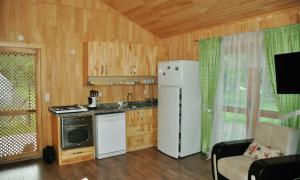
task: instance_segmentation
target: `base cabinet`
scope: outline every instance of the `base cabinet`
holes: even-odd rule
[[[75,163],[95,159],[95,148],[94,146],[79,148],[67,150],[62,150],[61,147],[61,133],[60,118],[53,115],[51,115],[51,123],[52,139],[52,143],[54,147],[56,155],[56,159],[59,165],[62,165]]]
[[[157,109],[144,109],[140,110],[126,111],[126,139],[127,151],[132,151],[146,148],[154,146],[158,145],[157,144]]]

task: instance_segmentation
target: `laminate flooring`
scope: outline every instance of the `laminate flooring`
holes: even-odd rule
[[[210,161],[207,161],[205,156],[198,154],[192,155],[184,158],[176,159],[170,157],[160,152],[155,148],[150,148],[142,150],[127,153],[126,155],[117,156],[100,160],[93,160],[69,165],[59,166],[55,163],[49,165],[44,163],[41,159],[30,160],[11,164],[3,165],[0,166],[0,180],[17,180],[21,179],[26,180],[34,180],[38,179],[53,180],[63,180],[65,179],[70,180],[81,180],[85,178],[89,180],[99,179],[108,180],[112,179],[129,180],[144,180],[148,179],[152,180],[169,179],[181,180],[188,179],[211,180],[212,178]]]

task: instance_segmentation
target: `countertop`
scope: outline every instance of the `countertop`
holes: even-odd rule
[[[98,105],[96,109],[92,109],[84,112],[79,112],[65,113],[57,114],[49,110],[52,114],[58,117],[78,116],[91,115],[98,115],[105,114],[118,113],[135,110],[148,109],[153,108],[157,108],[157,103],[147,103],[144,101],[136,101],[132,103],[140,104],[138,106],[132,105],[128,106],[118,106],[118,104],[116,103],[103,103]]]

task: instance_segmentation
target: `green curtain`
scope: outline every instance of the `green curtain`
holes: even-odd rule
[[[205,153],[209,152],[210,143],[212,127],[213,118],[213,114],[212,109],[214,105],[214,101],[215,97],[218,78],[220,66],[220,54],[221,38],[213,38],[202,40],[200,40],[199,45],[199,51],[200,57],[199,61],[200,71],[201,98],[202,99],[201,114],[201,151]]]
[[[276,89],[276,84],[274,56],[275,54],[279,54],[293,52],[300,51],[300,23],[295,25],[291,25],[273,29],[266,30],[264,33],[264,41],[265,53],[267,57],[267,62],[268,66],[269,74],[275,98],[279,113],[283,115],[296,110],[300,109],[300,95],[296,94],[277,94]],[[300,117],[296,118],[292,118],[287,120],[282,123],[287,126],[296,128],[300,129]]]
[[[279,54],[300,51],[300,23],[295,25],[291,25],[273,29],[271,29],[264,31],[264,45],[268,68],[272,87],[276,103],[280,116],[294,111],[300,109],[300,95],[296,94],[277,94],[276,87],[276,82],[274,56],[275,54]],[[289,127],[300,129],[300,116],[291,118],[287,120],[282,120],[282,124]],[[300,149],[298,147],[298,152]],[[299,143],[300,146],[300,140]]]

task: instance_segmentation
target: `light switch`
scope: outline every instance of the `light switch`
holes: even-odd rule
[[[145,94],[143,95],[147,95],[148,93],[148,89],[145,89],[143,93]]]
[[[44,99],[45,102],[49,102],[50,100],[50,93],[47,92],[46,94],[45,92]]]
[[[77,54],[76,53],[76,49],[72,48],[70,50],[70,54],[73,55]]]

